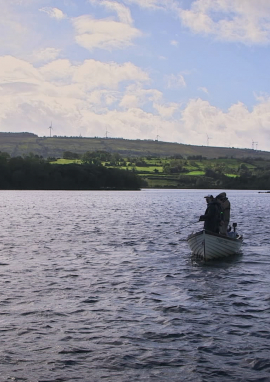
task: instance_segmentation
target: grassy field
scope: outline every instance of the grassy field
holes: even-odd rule
[[[198,176],[205,175],[205,171],[191,171],[187,173],[185,174],[187,175]]]
[[[61,159],[56,159],[58,160],[54,160],[49,163],[54,164],[69,164],[74,163],[81,164],[82,162],[81,160],[77,160]]]
[[[136,166],[135,162],[128,162],[127,158],[124,158],[126,164],[125,166],[109,165],[106,162],[102,162],[103,166],[112,167],[135,172],[142,177],[146,179],[149,184],[170,184],[175,185],[178,181],[179,176],[202,177],[207,175],[207,169],[221,173],[228,177],[235,178],[240,176],[242,166],[250,175],[254,175],[268,166],[270,170],[270,161],[256,161],[252,164],[247,162],[243,163],[242,160],[236,159],[227,159],[189,160],[177,160],[178,165],[181,165],[181,171],[176,171],[174,174],[168,171],[175,163],[175,159],[161,158],[150,159],[144,158],[145,166]],[[83,163],[79,160],[58,159],[50,163],[57,164]]]

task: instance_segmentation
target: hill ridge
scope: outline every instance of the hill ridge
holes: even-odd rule
[[[80,137],[52,136],[54,137],[40,137],[36,134],[24,132],[22,133],[12,133],[0,132],[0,152],[6,152],[12,156],[23,156],[31,153],[42,156],[45,158],[52,157],[61,158],[65,151],[70,151],[78,154],[82,154],[88,151],[106,151],[114,153],[118,153],[123,156],[145,156],[159,156],[164,157],[181,155],[182,157],[195,156],[201,155],[202,157],[211,158],[225,157],[230,158],[248,158],[246,157],[270,159],[270,152],[266,151],[258,151],[253,149],[228,147],[208,146],[201,146],[189,144],[151,140],[146,139],[142,140],[138,139],[134,140],[122,138]]]

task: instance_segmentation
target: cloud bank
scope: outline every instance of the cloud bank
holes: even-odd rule
[[[198,36],[212,43],[240,43],[242,47],[266,45],[270,43],[270,4],[268,0],[195,0],[190,2],[153,0],[89,0],[83,9],[71,1],[69,9],[63,1],[63,9],[56,8],[51,0],[0,1],[2,11],[0,15],[0,68],[0,119],[1,131],[28,131],[48,136],[48,126],[53,120],[54,134],[61,135],[104,136],[107,129],[111,136],[135,139],[155,139],[157,130],[161,140],[205,145],[207,134],[211,139],[211,145],[241,147],[251,147],[252,139],[256,140],[260,149],[270,149],[270,98],[268,90],[260,93],[260,87],[255,91],[262,96],[253,96],[253,105],[247,105],[240,99],[231,103],[229,107],[221,107],[212,96],[213,85],[204,81],[204,76],[198,84],[195,79],[200,69],[200,59],[193,66],[179,68],[188,52],[185,48],[185,41],[177,38],[182,31],[186,36]],[[159,18],[163,17],[178,26],[177,33],[169,35],[166,30],[161,35]],[[159,21],[157,30],[151,29],[152,18]],[[176,55],[177,59],[173,68],[172,61]],[[148,22],[143,19],[147,14]]]
[[[228,110],[224,111],[199,98],[190,100],[185,106],[178,103],[169,103],[164,100],[163,93],[153,88],[148,88],[149,80],[149,74],[131,63],[126,63],[121,65],[114,63],[104,63],[93,60],[85,60],[82,64],[74,65],[68,60],[57,60],[37,68],[25,61],[9,56],[0,58],[1,71],[0,76],[0,121],[3,131],[34,131],[42,136],[48,134],[47,129],[49,121],[53,121],[55,135],[88,136],[104,136],[106,130],[110,131],[110,136],[134,139],[154,139],[158,128],[160,140],[199,144],[206,141],[206,133],[211,137],[211,145],[223,146],[246,147],[251,147],[250,134],[254,130],[258,131],[262,139],[258,146],[270,145],[269,131],[270,123],[270,97],[259,98],[251,112],[243,103],[234,104]],[[241,145],[236,144],[241,141]]]

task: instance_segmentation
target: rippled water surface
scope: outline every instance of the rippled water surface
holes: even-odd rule
[[[205,209],[205,201],[203,197],[208,190],[143,190],[139,192],[85,192],[1,191],[0,272],[1,293],[0,306],[0,381],[29,381],[33,382],[72,381],[214,381],[270,381],[270,260],[269,195],[254,191],[229,191],[228,195],[232,205],[232,221],[236,221],[245,239],[242,254],[225,260],[203,264],[192,261],[186,239],[188,234],[201,228],[202,223],[196,222]]]

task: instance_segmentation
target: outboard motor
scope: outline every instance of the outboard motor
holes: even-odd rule
[[[234,223],[232,224],[233,228],[233,232],[231,234],[233,238],[237,238],[238,236],[238,234],[236,230],[237,224],[238,223]]]

